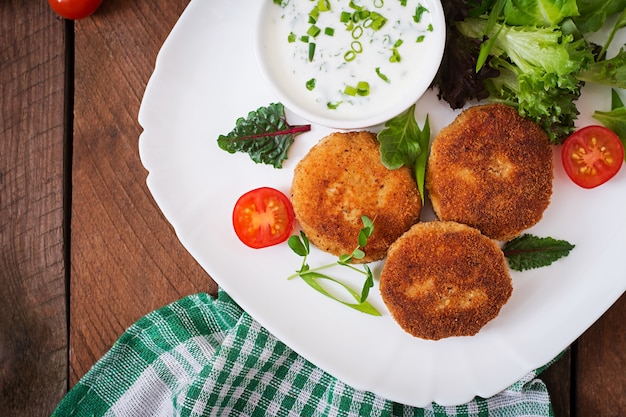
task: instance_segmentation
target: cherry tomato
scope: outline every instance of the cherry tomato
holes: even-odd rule
[[[579,129],[566,139],[563,145],[561,156],[564,168],[570,179],[579,186],[585,188],[594,188],[606,182],[617,174],[623,164],[624,154],[624,148],[618,136],[610,130],[602,126],[593,125]]]
[[[54,11],[61,16],[67,19],[74,20],[82,19],[94,13],[101,4],[103,0],[48,0],[49,4]]]
[[[275,189],[267,187],[262,187],[248,192],[241,196],[236,203],[233,212],[233,224],[236,234],[244,244],[252,248],[262,248],[278,244],[288,239],[294,227],[295,217],[291,203],[283,193]]]

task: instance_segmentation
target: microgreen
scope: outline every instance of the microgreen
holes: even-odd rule
[[[310,252],[310,243],[305,233],[301,231],[299,235],[293,235],[288,239],[288,244],[292,251],[303,258],[300,268],[292,275],[287,278],[290,279],[299,277],[311,287],[320,293],[351,308],[364,313],[376,316],[381,315],[372,304],[366,301],[370,290],[374,284],[372,271],[367,264],[364,264],[362,269],[357,267],[352,264],[353,259],[359,260],[364,258],[365,254],[363,250],[374,230],[374,224],[372,220],[366,216],[362,216],[363,227],[360,230],[358,236],[358,244],[350,254],[344,254],[340,256],[336,262],[313,268],[308,264],[307,259]],[[366,278],[360,292],[356,291],[348,285],[337,279],[322,273],[320,271],[338,266],[345,267],[364,275]],[[332,294],[321,285],[320,280],[328,280],[344,288],[351,296],[355,301],[354,303],[343,301]]]

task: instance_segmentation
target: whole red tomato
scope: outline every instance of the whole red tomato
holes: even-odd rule
[[[61,16],[67,19],[74,20],[82,19],[94,13],[101,4],[103,0],[48,0],[49,4],[54,11]]]

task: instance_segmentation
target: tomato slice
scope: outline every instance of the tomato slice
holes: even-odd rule
[[[624,148],[618,136],[612,131],[602,126],[594,125],[579,129],[565,140],[562,150],[562,162],[566,173],[573,182],[584,188],[594,188],[606,182],[618,173],[623,163],[624,157]]]
[[[270,187],[262,187],[248,192],[241,196],[236,203],[233,212],[233,224],[236,234],[244,244],[252,248],[262,248],[278,244],[288,239],[294,228],[295,217],[291,203],[283,193]]]

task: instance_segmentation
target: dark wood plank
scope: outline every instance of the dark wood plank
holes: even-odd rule
[[[123,0],[106,0],[93,17],[75,22],[75,118],[74,123],[71,264],[70,380],[72,385],[108,350],[126,328],[143,315],[185,295],[198,292],[216,292],[216,286],[180,244],[173,230],[164,218],[152,198],[145,183],[147,173],[139,160],[138,139],[141,129],[136,119],[146,84],[153,70],[157,53],[188,1],[176,0],[165,2],[154,0],[131,2]]]
[[[622,295],[620,299],[579,339],[578,344],[576,371],[577,376],[576,401],[577,417],[621,417],[626,416],[626,295]]]
[[[2,116],[0,125],[0,416],[48,416],[67,389],[67,325],[65,290],[64,227],[64,70],[64,23],[49,10],[47,2],[0,1],[0,107]]]
[[[545,382],[548,389],[555,416],[560,417],[570,417],[571,415],[572,363],[572,348],[565,351],[560,358],[547,369],[538,377]]]

